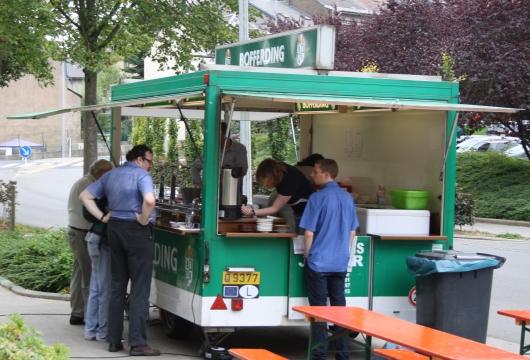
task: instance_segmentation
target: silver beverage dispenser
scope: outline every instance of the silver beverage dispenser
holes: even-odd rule
[[[235,168],[225,168],[221,169],[221,181],[220,204],[220,217],[227,219],[237,219],[241,217],[242,193],[242,170],[240,166]]]

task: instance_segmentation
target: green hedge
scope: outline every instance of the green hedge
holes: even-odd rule
[[[475,201],[475,216],[480,217],[530,221],[530,161],[518,159],[508,158],[498,153],[488,153],[467,152],[458,155],[457,162],[457,181],[465,192],[473,194]]]
[[[23,227],[17,227],[15,231],[0,231],[0,275],[27,289],[49,292],[67,292],[72,274],[73,257],[67,241],[65,230],[56,230],[38,229]]]
[[[33,328],[26,325],[21,316],[17,314],[10,315],[10,323],[0,324],[0,359],[19,360],[24,360],[28,359],[37,360],[65,360],[69,358],[69,349],[65,346],[61,344],[55,344],[48,347],[41,338],[41,334]]]

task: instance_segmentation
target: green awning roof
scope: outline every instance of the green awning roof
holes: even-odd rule
[[[237,91],[224,91],[223,95],[245,98],[251,100],[256,100],[289,103],[316,103],[377,108],[395,109],[412,110],[412,109],[421,110],[455,111],[474,112],[515,113],[523,109],[464,104],[454,104],[441,101],[414,100],[398,99],[380,99],[356,97],[334,97],[302,94],[304,95],[259,92]]]
[[[201,93],[194,92],[192,93],[186,93],[153,97],[150,97],[138,99],[112,102],[93,105],[56,109],[45,111],[8,116],[7,119],[38,119],[60,114],[72,112],[93,111],[97,111],[110,109],[118,107],[123,107],[141,105],[146,105],[159,102],[173,100],[177,101],[193,96],[199,95]]]

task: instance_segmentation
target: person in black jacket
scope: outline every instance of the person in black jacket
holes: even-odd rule
[[[259,216],[274,215],[279,214],[281,210],[284,218],[290,226],[292,231],[296,230],[297,223],[303,212],[308,198],[314,191],[313,187],[310,182],[300,170],[283,162],[272,159],[264,159],[258,166],[256,173],[256,179],[261,186],[266,188],[275,189],[277,194],[271,195],[270,205],[264,208],[255,210],[250,206],[242,205],[242,213],[246,216]],[[287,215],[290,213],[294,215]]]

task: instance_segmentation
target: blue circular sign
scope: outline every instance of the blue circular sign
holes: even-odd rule
[[[31,147],[27,146],[22,146],[19,151],[20,155],[25,158],[27,158],[32,155],[32,151]]]

